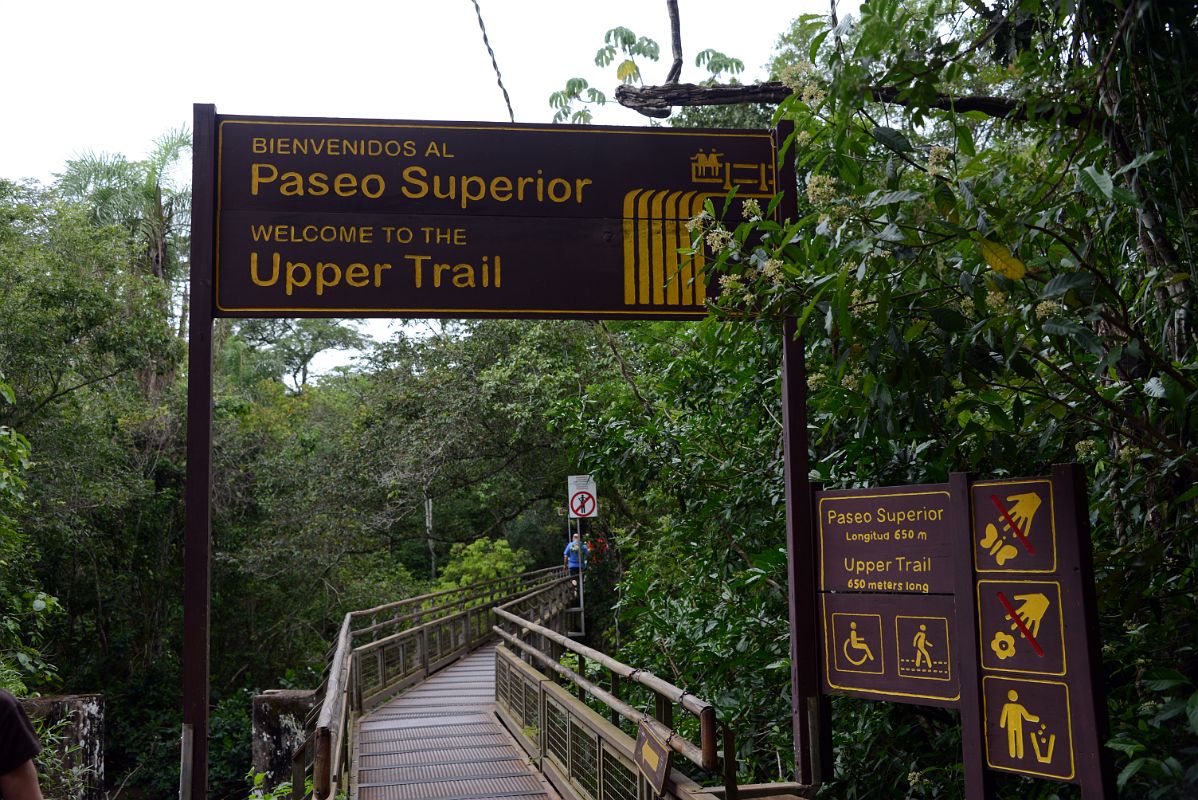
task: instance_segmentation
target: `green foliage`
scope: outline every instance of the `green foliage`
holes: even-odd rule
[[[266,318],[242,321],[238,329],[238,339],[251,347],[256,347],[259,353],[279,365],[283,375],[290,377],[292,386],[298,391],[307,385],[311,363],[315,357],[328,350],[360,349],[366,345],[367,339],[354,327],[339,320],[319,319],[293,319]]]
[[[639,83],[643,82],[637,58],[646,58],[653,61],[659,60],[660,46],[653,40],[646,37],[638,37],[628,28],[618,27],[608,31],[605,37],[605,45],[597,51],[594,61],[598,67],[607,67],[620,58],[616,68],[616,78],[621,84]],[[550,95],[549,105],[556,110],[553,119],[554,123],[569,122],[575,124],[589,124],[593,118],[592,112],[585,106],[605,105],[608,96],[582,78],[575,77],[567,80],[564,88]],[[732,68],[732,60],[712,51],[719,64],[726,68]],[[575,108],[576,103],[582,107]]]
[[[709,73],[711,82],[717,80],[725,73],[735,75],[744,71],[744,63],[739,59],[731,57],[713,49],[704,49],[697,54],[695,61],[696,67],[706,67]]]
[[[31,464],[31,448],[27,439],[9,426],[0,424],[0,687],[14,694],[24,694],[28,689],[27,683],[44,684],[52,683],[56,676],[54,668],[42,655],[40,649],[48,620],[61,611],[57,599],[38,589],[30,567],[34,559],[27,537],[17,525],[15,517],[24,510],[25,475]],[[0,373],[0,406],[15,403],[15,395]]]
[[[145,161],[131,162],[121,155],[90,153],[69,161],[63,174],[59,176],[58,188],[64,198],[88,209],[89,219],[99,227],[114,226],[125,231],[134,254],[133,264],[138,270],[155,276],[169,284],[185,277],[190,219],[190,189],[176,184],[173,174],[191,145],[190,132],[180,129],[160,136]]]
[[[1187,712],[1198,672],[1195,566],[1198,366],[1193,318],[1198,185],[1194,164],[1196,5],[1139,3],[1020,6],[886,0],[863,5],[860,19],[801,18],[786,38],[774,69],[794,93],[777,112],[796,127],[788,146],[800,179],[797,216],[776,224],[768,201],[715,203],[693,225],[696,242],[716,255],[720,298],[711,306],[734,321],[677,329],[621,328],[619,343],[630,377],[596,384],[561,422],[601,480],[629,499],[617,538],[628,569],[620,590],[625,659],[663,672],[702,696],[719,698],[721,713],[757,733],[744,768],[759,778],[786,772],[770,754],[787,750],[784,629],[754,620],[784,620],[783,573],[767,558],[782,542],[776,369],[781,317],[800,318],[806,338],[815,477],[831,487],[926,482],[960,469],[996,475],[1042,474],[1051,463],[1080,460],[1088,473],[1105,666],[1122,789],[1126,796],[1186,797],[1198,786],[1198,743]],[[838,706],[837,775],[829,796],[953,796],[959,789],[953,719],[941,713],[844,702]],[[1052,796],[1059,788],[999,778],[999,796]],[[966,112],[944,98],[989,97]],[[743,676],[769,675],[739,694]]]
[[[438,588],[445,589],[461,587],[502,577],[517,575],[529,570],[531,560],[525,551],[512,549],[506,540],[479,539],[469,544],[457,543],[450,550],[449,559],[441,573]]]
[[[292,793],[292,782],[284,781],[270,789],[266,788],[267,773],[257,772],[251,768],[245,777],[251,787],[247,800],[290,800]],[[305,795],[312,793],[312,780],[309,776],[305,783]]]
[[[247,688],[232,692],[220,700],[212,711],[209,722],[209,763],[214,779],[210,781],[212,791],[220,797],[235,797],[243,785],[242,775],[249,752],[248,743],[252,742],[251,708],[254,692]]]
[[[555,123],[569,122],[575,124],[589,124],[593,118],[593,114],[585,105],[606,105],[607,98],[605,93],[593,87],[583,78],[571,78],[566,83],[564,89],[552,93],[549,98],[549,105],[556,110],[553,119]],[[582,104],[582,108],[574,109],[574,103]]]
[[[79,762],[78,754],[84,749],[79,745],[67,745],[62,735],[72,720],[68,718],[64,718],[49,726],[41,719],[33,719],[33,726],[43,749],[34,760],[43,796],[68,800],[78,800],[84,797],[93,776],[91,767]]]

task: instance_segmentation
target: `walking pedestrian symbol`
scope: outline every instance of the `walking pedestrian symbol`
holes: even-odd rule
[[[943,617],[926,617],[896,616],[895,625],[898,648],[898,675],[905,677],[931,680],[950,681],[952,657],[948,629],[948,620]]]

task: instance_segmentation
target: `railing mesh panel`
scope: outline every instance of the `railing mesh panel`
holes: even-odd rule
[[[605,749],[602,754],[603,764],[603,800],[638,800],[637,785],[638,774],[631,769]]]
[[[539,692],[539,688],[536,683],[530,681],[525,683],[524,688],[524,726],[538,726],[539,720],[538,706]]]
[[[568,766],[568,732],[566,715],[553,701],[546,700],[545,712],[546,744],[549,752],[565,770]]]
[[[428,658],[431,664],[440,654],[441,650],[439,636],[435,628],[427,635],[428,649]]]
[[[575,780],[591,800],[598,800],[598,784],[597,743],[586,729],[571,720],[570,727],[570,748],[571,752],[570,767],[570,777]]]
[[[420,663],[420,645],[416,638],[405,638],[404,643],[399,645],[400,657],[399,661],[404,668],[404,675],[409,675],[416,671],[415,667],[419,667]]]
[[[508,687],[508,668],[506,662],[501,658],[497,657],[496,666],[496,699],[506,705],[510,706],[510,699]]]
[[[524,713],[524,682],[519,677],[517,672],[511,671],[509,679],[509,710],[521,725],[525,724]]]
[[[402,649],[403,645],[402,642],[385,647],[384,654],[385,676],[388,681],[402,675]]]
[[[378,660],[373,654],[368,657],[360,660],[359,675],[363,688],[372,688],[378,686],[381,682],[381,677],[378,671]]]

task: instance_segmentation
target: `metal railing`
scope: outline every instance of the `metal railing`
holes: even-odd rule
[[[564,636],[566,608],[576,599],[577,588],[566,578],[493,609],[498,621],[494,630],[502,641],[496,659],[496,700],[500,715],[557,790],[584,800],[647,800],[656,796],[636,765],[634,738],[619,727],[620,721],[648,727],[655,737],[675,753],[709,773],[721,769],[724,786],[709,793],[677,769],[666,776],[664,799],[716,800],[717,795],[737,800],[735,742],[731,730],[717,723],[715,710],[709,703],[643,669],[632,667]],[[620,699],[621,689],[627,683],[646,688],[653,699],[653,714]],[[675,705],[698,720],[699,744],[690,741],[672,725]],[[588,675],[587,663],[595,663],[608,674],[606,689]],[[607,720],[586,703],[588,695],[608,710]],[[561,663],[563,653],[575,653],[578,670]],[[573,687],[576,697],[554,679],[560,678]]]
[[[408,685],[416,683],[492,638],[493,610],[540,587],[562,581],[561,566],[422,595],[346,614],[340,627],[326,675],[322,697],[314,709],[314,731],[292,755],[292,800],[331,798],[347,789],[350,758],[350,733],[357,717]],[[311,792],[305,787],[311,778]]]

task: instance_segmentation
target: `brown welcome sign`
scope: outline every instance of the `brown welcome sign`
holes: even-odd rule
[[[778,188],[776,145],[770,132],[280,118],[220,116],[217,120],[215,311],[220,316],[327,316],[643,318],[670,319],[700,318],[717,288],[707,280],[707,254],[693,247],[686,225],[711,198],[719,208],[732,188],[740,198],[772,198]]]

